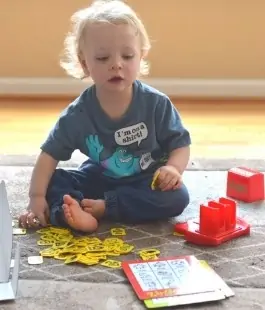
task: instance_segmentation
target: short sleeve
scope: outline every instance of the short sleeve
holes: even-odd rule
[[[168,97],[161,97],[161,98],[157,105],[156,110],[155,120],[156,124],[156,133],[158,142],[164,152],[170,153],[175,149],[191,145],[191,140],[189,131],[185,128],[183,124],[179,113]]]
[[[79,128],[78,123],[78,119],[77,115],[68,108],[62,112],[62,113],[50,132],[49,133],[47,138],[45,142],[41,146],[41,150],[45,152],[51,156],[56,160],[61,161],[65,161],[70,159],[73,152],[77,149],[78,129]]]

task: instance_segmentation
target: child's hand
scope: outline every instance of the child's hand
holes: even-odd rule
[[[175,190],[176,189],[180,187],[182,182],[182,176],[174,166],[162,166],[157,170],[155,174],[159,174],[158,175],[156,183],[158,187],[159,188],[163,191]]]
[[[24,228],[33,227],[37,227],[41,224],[43,227],[47,226],[47,222],[49,214],[49,210],[47,202],[45,198],[41,196],[37,196],[35,197],[30,198],[29,204],[26,212],[20,216],[19,221],[20,226]]]

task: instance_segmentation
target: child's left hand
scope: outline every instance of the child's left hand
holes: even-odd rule
[[[160,188],[161,191],[165,191],[174,190],[180,187],[182,182],[182,177],[178,170],[173,166],[167,165],[169,166],[163,166],[158,169],[155,173],[155,175],[158,174],[158,176],[156,182],[157,187]]]

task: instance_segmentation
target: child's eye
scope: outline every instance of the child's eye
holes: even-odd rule
[[[99,61],[107,61],[109,57],[105,56],[107,57],[97,57],[96,59]]]
[[[125,55],[122,57],[126,60],[132,59],[134,56],[135,55]]]

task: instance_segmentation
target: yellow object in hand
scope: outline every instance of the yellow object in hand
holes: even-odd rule
[[[156,190],[158,187],[156,183],[159,175],[159,171],[155,173],[153,177],[153,179],[151,185],[152,190]]]

